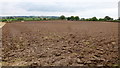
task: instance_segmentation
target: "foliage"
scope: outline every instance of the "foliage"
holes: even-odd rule
[[[100,18],[99,21],[106,21],[102,18]]]
[[[91,21],[97,21],[99,20],[95,17],[91,18]]]
[[[61,21],[62,20],[65,20],[66,19],[64,15],[60,16]]]
[[[71,17],[67,17],[67,20],[75,21],[73,20],[78,21],[80,20],[79,16],[74,16],[76,17],[72,16]]]
[[[79,16],[74,16],[66,17],[63,15],[59,16],[61,17],[53,17],[55,16],[51,17],[34,17],[36,16],[32,17],[34,16],[22,17],[13,17],[15,16],[11,17],[13,16],[9,17],[2,17],[0,20],[2,22],[6,22],[19,21],[36,21],[49,20],[64,20],[77,21],[107,21],[116,22],[120,22],[120,18],[115,20],[112,20],[114,19],[108,16],[103,17],[105,18],[99,18],[95,17],[84,19],[86,18],[81,18],[80,20]]]
[[[79,20],[84,21],[85,21],[85,18],[82,18]]]
[[[80,19],[77,15],[76,17],[75,15],[74,20],[79,21]]]
[[[5,22],[7,21],[7,19],[3,19],[0,21]]]
[[[20,18],[22,17],[16,19],[19,21],[25,20],[23,19],[25,18]]]
[[[72,18],[68,17],[67,16],[67,20],[70,20]]]
[[[70,19],[71,20],[73,21],[74,20],[74,16],[71,16]]]
[[[112,21],[114,19],[108,16],[105,16],[104,20],[107,21]]]

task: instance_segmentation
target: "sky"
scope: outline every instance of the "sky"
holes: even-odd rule
[[[113,19],[117,19],[118,17],[118,1],[120,0],[1,0],[0,3],[0,16],[59,16],[64,15],[68,17],[69,16],[79,16],[81,18],[90,18],[96,16],[94,17],[102,18],[106,16],[109,16],[115,18]]]

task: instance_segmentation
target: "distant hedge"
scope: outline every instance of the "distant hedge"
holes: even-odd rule
[[[15,16],[11,17],[13,16],[9,17],[4,17],[0,19],[0,22],[7,22],[20,21],[38,21],[51,20],[66,20],[70,21],[68,20],[73,21],[102,21],[115,22],[120,22],[120,19],[115,20],[112,18],[108,16],[103,17],[105,18],[99,18],[95,17],[84,19],[86,18],[79,18],[79,16],[74,16],[66,17],[63,15],[59,16],[61,17],[42,17],[44,18],[40,17],[34,17],[36,16],[32,17],[31,16],[29,17],[30,16],[26,17],[13,17]]]

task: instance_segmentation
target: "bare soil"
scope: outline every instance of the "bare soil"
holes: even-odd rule
[[[2,28],[3,32],[2,41],[3,44],[2,49],[2,62],[4,66],[29,66],[27,65],[34,66],[97,66],[95,65],[100,66],[104,65],[113,66],[118,65],[118,44],[117,46],[118,40],[118,23],[108,22],[101,22],[75,21],[27,21],[29,22],[24,22],[8,23]]]

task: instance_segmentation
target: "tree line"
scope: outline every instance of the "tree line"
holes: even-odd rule
[[[103,17],[105,18],[99,18],[95,17],[84,19],[86,18],[79,18],[79,16],[77,16],[65,17],[63,14],[62,17],[61,15],[59,19],[64,20],[77,21],[120,21],[120,18],[116,20],[115,20],[112,18],[108,16]]]
[[[108,16],[106,16],[103,18],[91,17],[93,18],[81,18],[78,16],[74,16],[66,17],[63,15],[59,16],[61,17],[37,17],[35,16],[31,17],[33,16],[23,17],[12,17],[14,16],[8,17],[4,17],[0,19],[0,21],[4,22],[8,22],[19,21],[38,21],[51,20],[62,20],[75,21],[107,21],[120,22],[120,18],[115,20],[112,18]]]

